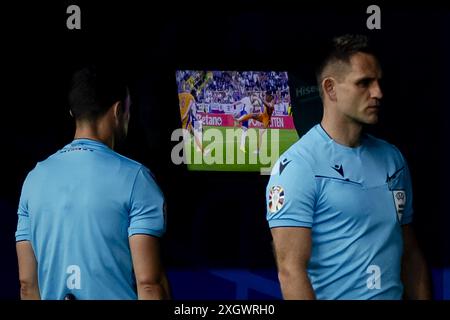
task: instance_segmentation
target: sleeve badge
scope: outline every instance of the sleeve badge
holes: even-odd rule
[[[272,186],[270,189],[268,202],[269,212],[273,214],[274,213],[280,210],[283,206],[285,202],[285,197],[284,190],[282,186]]]

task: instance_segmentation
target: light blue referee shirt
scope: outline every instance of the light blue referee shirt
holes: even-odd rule
[[[38,263],[38,277],[40,293],[42,299],[63,299],[67,293],[73,293],[77,299],[137,299],[137,294],[128,237],[135,234],[145,234],[157,237],[161,237],[165,229],[165,223],[163,211],[164,198],[148,169],[142,165],[118,154],[102,143],[88,139],[77,139],[39,164],[28,175],[23,186],[18,212],[18,225],[16,235],[16,241],[30,240]]]
[[[304,227],[311,228],[312,236],[312,250],[308,268],[308,274],[317,298],[322,299],[401,299],[403,291],[400,275],[403,242],[401,225],[412,222],[412,192],[410,174],[405,160],[397,148],[386,142],[368,135],[364,135],[360,146],[353,148],[341,145],[332,140],[320,125],[316,125],[280,157],[273,170],[267,189],[267,219],[270,227]]]

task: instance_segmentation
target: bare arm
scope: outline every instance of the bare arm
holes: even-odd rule
[[[315,294],[311,285],[307,272],[307,265],[310,257],[311,247],[311,231],[309,228],[297,227],[279,227],[271,229],[274,242],[275,253],[277,264],[279,281],[280,281],[283,298],[287,300],[310,300],[315,299]]]
[[[169,292],[168,282],[160,261],[159,239],[152,236],[140,234],[136,234],[129,238],[134,270],[136,279],[138,295],[138,299],[143,300],[155,300],[170,299]]]
[[[37,268],[37,262],[30,241],[20,241],[16,243],[16,248],[18,260],[19,270],[20,291],[21,299],[24,300],[40,300],[40,295],[38,283]]]
[[[431,295],[430,282],[428,270],[425,260],[417,242],[412,226],[408,224],[402,227],[403,235],[404,249],[402,263],[402,279],[404,286],[404,295],[406,299],[423,300],[431,299]]]

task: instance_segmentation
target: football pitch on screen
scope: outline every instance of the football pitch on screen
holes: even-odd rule
[[[190,139],[188,149],[190,149],[192,162],[187,165],[189,170],[204,171],[258,171],[269,166],[273,166],[280,155],[299,139],[296,129],[267,129],[263,136],[259,153],[256,152],[257,146],[257,138],[259,141],[259,129],[253,128],[248,129],[245,145],[245,152],[241,151],[241,141],[242,129],[238,128],[203,126],[203,148],[208,151],[201,157],[201,152],[195,147],[194,138]],[[230,132],[233,132],[233,138],[229,140]],[[202,159],[201,163],[197,160]],[[208,131],[213,129],[214,132]],[[197,161],[193,161],[196,157]]]

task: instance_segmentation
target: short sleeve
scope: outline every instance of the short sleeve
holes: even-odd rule
[[[145,167],[141,167],[136,177],[130,199],[130,211],[129,215],[130,223],[128,231],[128,235],[131,236],[135,234],[146,234],[154,236],[161,237],[165,231],[164,197],[160,189],[157,185],[149,170]]]
[[[407,163],[403,158],[404,164],[404,169],[401,173],[398,181],[401,185],[398,186],[399,189],[405,189],[406,198],[405,205],[401,221],[399,222],[403,225],[411,223],[413,219],[413,195],[411,178],[409,169]]]
[[[310,165],[302,158],[298,156],[294,159],[289,156],[282,156],[276,163],[272,171],[270,179],[266,189],[266,193],[267,213],[266,217],[271,228],[276,227],[288,227],[292,226],[305,227],[312,227],[316,196],[316,184],[313,171]]]
[[[28,176],[23,185],[19,202],[18,213],[18,219],[17,228],[15,234],[16,242],[23,241],[31,241],[30,224],[30,219],[28,209],[28,188],[27,186],[29,182]]]
[[[394,200],[397,213],[399,217],[399,223],[403,225],[411,223],[413,219],[413,195],[411,178],[409,169],[407,163],[405,159],[399,150],[394,146],[393,146],[396,152],[397,157],[396,161],[398,169],[394,175],[388,179],[388,185],[389,189],[393,192],[394,196]]]

